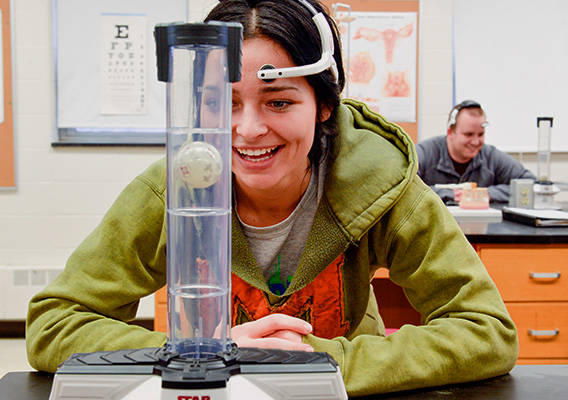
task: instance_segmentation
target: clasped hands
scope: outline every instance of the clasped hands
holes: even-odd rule
[[[312,332],[312,326],[308,323],[300,319],[283,314],[271,314],[258,320],[249,322],[236,326],[231,329],[231,336],[233,341],[240,347],[272,348],[277,349],[295,351],[315,351],[310,345],[303,343],[302,338],[303,336]]]

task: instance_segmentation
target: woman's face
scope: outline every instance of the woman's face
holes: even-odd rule
[[[266,191],[274,190],[276,194],[285,190],[292,190],[300,185],[309,165],[308,154],[313,143],[317,113],[317,105],[313,89],[304,77],[282,78],[267,83],[257,78],[257,71],[266,63],[278,68],[295,66],[286,52],[279,45],[268,39],[256,38],[247,40],[243,43],[242,64],[242,80],[233,84],[232,138],[233,148],[232,169],[236,178],[236,183],[241,190]]]

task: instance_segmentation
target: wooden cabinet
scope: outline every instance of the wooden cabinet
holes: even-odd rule
[[[475,246],[487,270],[497,286],[506,305],[517,327],[520,347],[518,364],[568,364],[568,245],[517,245],[495,244],[477,244]]]
[[[396,330],[406,324],[417,325],[421,325],[421,316],[410,304],[401,287],[393,283],[389,278],[388,270],[384,269],[378,269],[371,283],[377,300],[380,315],[388,331]]]
[[[154,330],[157,331],[167,333],[167,290],[166,285],[159,290],[155,294],[154,303],[155,301],[155,307]]]

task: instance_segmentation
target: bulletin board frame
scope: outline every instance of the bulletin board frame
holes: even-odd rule
[[[11,24],[11,0],[0,0],[1,21],[2,55],[2,81],[0,85],[2,89],[2,97],[0,125],[0,190],[11,189],[16,189],[15,145],[13,115],[13,97],[12,74],[12,56],[11,49],[12,45]]]
[[[417,63],[415,71],[416,73],[415,80],[416,84],[415,91],[415,106],[416,122],[400,122],[393,120],[392,121],[403,128],[409,135],[415,143],[418,139],[418,120],[419,110],[418,106],[419,92],[419,29],[420,20],[419,16],[420,6],[420,0],[350,0],[342,2],[331,0],[322,0],[332,14],[333,4],[346,4],[351,7],[351,12],[414,12],[417,14],[416,29],[416,59]]]
[[[184,22],[188,20],[188,0],[165,0],[158,2],[151,0],[52,0],[54,7],[54,47],[56,95],[56,124],[52,138],[52,147],[73,146],[163,146],[165,142],[166,120],[166,85],[157,79],[156,56],[153,32],[156,25],[163,23]],[[129,107],[136,101],[143,105],[136,109],[121,108],[118,98],[128,98]],[[114,97],[107,94],[113,89],[110,85],[115,85]],[[134,84],[137,89],[129,90]],[[125,77],[121,82],[119,76]]]

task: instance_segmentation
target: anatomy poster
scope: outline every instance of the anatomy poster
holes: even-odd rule
[[[344,96],[365,102],[373,110],[396,122],[416,122],[417,28],[417,12],[338,12],[335,17],[341,33],[347,80]]]
[[[101,19],[101,95],[100,102],[102,115],[127,115],[146,114],[146,45],[147,41],[146,34],[146,17],[135,15],[114,15],[102,14]]]

